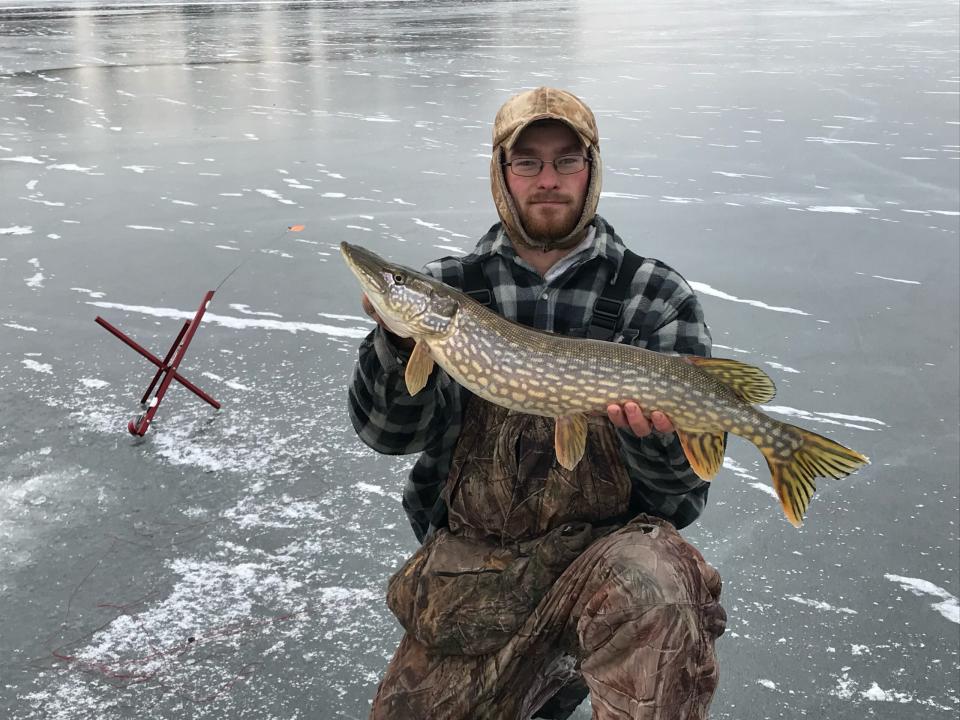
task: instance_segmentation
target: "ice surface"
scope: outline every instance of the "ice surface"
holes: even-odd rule
[[[956,718],[958,638],[958,232],[958,33],[956,4],[921,0],[838,0],[831,2],[559,0],[236,2],[0,0],[0,470],[0,715],[18,720],[162,718],[361,718],[400,633],[382,599],[386,581],[416,545],[399,506],[403,477],[415,458],[378,457],[357,441],[344,407],[356,346],[371,327],[336,247],[346,238],[415,268],[440,255],[465,253],[496,219],[488,191],[489,136],[496,107],[512,92],[541,84],[562,85],[585,97],[597,114],[605,165],[600,210],[635,251],[676,266],[697,290],[714,336],[714,353],[764,367],[779,387],[773,415],[829,435],[872,457],[873,465],[842,481],[821,481],[800,532],[783,520],[763,459],[751,444],[733,437],[704,516],[684,533],[722,573],[730,630],[718,643],[722,680],[711,712],[714,720]],[[224,404],[219,413],[174,385],[143,440],[126,433],[154,367],[92,323],[97,313],[161,355],[204,293],[224,279],[180,370]]]

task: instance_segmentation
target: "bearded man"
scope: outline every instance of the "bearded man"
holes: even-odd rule
[[[406,631],[374,698],[371,720],[518,720],[568,717],[590,692],[594,719],[693,720],[704,718],[719,679],[713,644],[725,627],[719,575],[677,531],[693,522],[705,507],[708,486],[689,467],[669,417],[629,402],[607,407],[607,416],[590,418],[585,456],[572,471],[555,462],[553,419],[508,411],[472,395],[436,367],[423,390],[410,397],[402,373],[414,343],[389,332],[364,296],[363,307],[379,324],[361,345],[349,397],[350,417],[361,440],[385,454],[421,453],[404,490],[403,503],[421,547],[390,580],[386,601]],[[602,172],[595,115],[580,99],[565,91],[543,87],[511,97],[495,116],[491,170],[492,195],[500,218],[468,256],[432,261],[424,271],[467,293],[509,319],[544,331],[627,343],[661,352],[709,356],[711,340],[698,300],[684,279],[664,263],[630,252],[611,226],[597,214]]]

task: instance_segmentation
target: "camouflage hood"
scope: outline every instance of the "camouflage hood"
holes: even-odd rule
[[[542,87],[511,97],[500,109],[494,121],[491,167],[491,180],[492,192],[498,214],[511,241],[544,251],[573,247],[582,240],[586,228],[595,216],[600,195],[602,172],[598,133],[593,113],[580,99],[565,91],[553,88]],[[531,124],[542,120],[558,120],[570,126],[582,141],[591,160],[588,170],[591,174],[582,214],[575,228],[563,239],[542,242],[530,238],[523,226],[513,199],[507,188],[503,164],[508,150],[513,147],[523,130]]]

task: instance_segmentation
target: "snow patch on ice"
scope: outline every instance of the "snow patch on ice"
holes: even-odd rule
[[[290,205],[296,205],[294,201],[284,198],[281,194],[271,189],[257,188],[255,191],[269,198],[274,199],[283,204]]]
[[[783,365],[779,363],[771,361],[765,361],[765,364],[769,365],[769,366],[787,373],[794,373],[799,374],[801,371],[795,369],[788,366]]]
[[[27,262],[34,267],[38,271],[32,276],[24,279],[27,286],[31,288],[43,288],[43,283],[45,277],[40,266],[39,260],[36,258],[32,258]]]
[[[101,389],[110,385],[110,383],[106,381],[98,379],[90,378],[81,378],[79,382],[85,387],[92,389]]]
[[[387,493],[382,487],[360,481],[353,486],[362,491],[367,492],[374,493],[385,497]]]
[[[434,244],[433,247],[442,250],[454,253],[460,255],[466,255],[467,251],[463,249],[456,246],[441,244]]]
[[[860,693],[863,698],[872,701],[894,702],[907,703],[912,702],[913,698],[910,694],[897,692],[892,690],[888,691],[884,690],[874,681],[869,689]]]
[[[869,141],[848,140],[826,137],[814,136],[812,137],[806,137],[804,141],[811,142],[819,142],[825,144],[844,144],[867,145],[877,145],[880,143]]]
[[[56,164],[48,165],[46,169],[53,169],[80,173],[90,175],[103,175],[103,173],[96,173],[92,172],[97,166],[85,167],[70,163],[66,163],[64,164]]]
[[[850,214],[861,214],[865,211],[873,211],[877,208],[842,206],[811,206],[806,208],[808,212],[827,213]]]
[[[649,198],[649,195],[618,192],[601,192],[601,198],[633,199],[640,199]]]
[[[875,275],[871,275],[870,277],[883,280],[905,284],[921,285],[922,283],[919,281],[904,279]],[[856,275],[863,275],[866,273],[857,272]]]
[[[42,374],[53,374],[52,365],[47,363],[41,363],[31,359],[27,358],[20,361],[26,368]]]
[[[420,226],[446,233],[454,237],[467,238],[469,237],[466,235],[460,234],[444,228],[438,224],[425,221],[419,218],[410,218],[414,223]]]
[[[769,179],[773,177],[764,175],[745,173],[740,173],[720,171],[712,171],[712,173],[727,177],[736,178],[748,178]]]
[[[43,164],[43,161],[31,156],[18,156],[14,157],[8,157],[0,158],[0,161],[15,162],[23,163],[28,164]]]
[[[779,500],[775,490],[771,486],[764,483],[758,482],[753,483],[747,483],[752,487],[761,491],[769,495],[773,498]]]
[[[882,689],[877,682],[872,681],[869,690],[859,690],[857,681],[851,678],[849,674],[850,667],[845,667],[841,669],[842,674],[838,677],[836,687],[829,691],[829,694],[840,699],[855,702],[862,700],[877,702],[897,702],[902,704],[913,703],[945,711],[955,711],[955,709],[944,705],[932,699],[924,699],[918,698],[911,694]]]
[[[0,228],[0,235],[23,235],[32,234],[33,230],[32,226],[10,226],[12,227]]]
[[[279,330],[295,334],[299,332],[310,332],[339,338],[362,339],[370,332],[367,328],[337,327],[324,324],[314,323],[239,318],[209,313],[204,314],[203,323],[211,323],[238,330],[258,329],[267,330]],[[142,314],[150,316],[177,319],[192,319],[197,311],[184,311],[175,309],[121,304],[97,301],[86,303],[98,307]]]
[[[763,309],[784,313],[807,316],[811,314],[798,309],[781,306],[771,306],[764,302],[757,300],[740,298],[720,290],[714,288],[704,283],[696,282],[690,282],[689,285],[697,292],[716,297],[722,299],[746,304]]]
[[[960,602],[956,596],[944,589],[926,580],[906,577],[890,574],[884,574],[885,579],[899,584],[904,590],[908,590],[918,596],[927,595],[940,598],[943,602],[935,603],[931,606],[949,621],[960,624]]]
[[[719,348],[724,350],[728,350],[742,354],[751,354],[751,351],[731,346],[728,346],[717,343],[713,343],[712,348]]]
[[[756,476],[751,474],[742,466],[730,457],[724,457],[723,463],[723,467],[729,470],[742,479],[757,480]]]
[[[330,508],[319,502],[282,496],[278,501],[265,504],[261,499],[252,497],[243,498],[237,505],[224,511],[223,516],[236,524],[242,529],[247,530],[253,528],[293,528],[305,523],[322,523],[331,521],[329,514]]]
[[[789,596],[786,598],[800,604],[812,607],[819,610],[831,611],[844,614],[857,615],[858,611],[849,608],[841,607],[835,607],[830,604],[822,601],[804,598],[797,596]]]
[[[825,424],[836,425],[870,431],[877,431],[882,428],[868,427],[859,423],[865,422],[887,427],[886,423],[880,420],[866,417],[829,412],[814,412],[783,406],[764,405],[760,406],[765,412],[779,414]],[[853,420],[858,422],[844,422],[844,420]]]
[[[276,313],[264,311],[254,311],[250,310],[248,304],[230,303],[229,307],[246,315],[267,317],[282,318],[282,315]]]
[[[215,380],[221,382],[229,388],[244,391],[248,391],[253,389],[234,380],[226,380],[220,376],[210,372],[203,372],[202,375]]]
[[[105,296],[105,293],[101,291],[94,291],[84,288],[75,287],[71,287],[70,289],[77,292],[86,294],[90,297],[95,298],[101,298]]]

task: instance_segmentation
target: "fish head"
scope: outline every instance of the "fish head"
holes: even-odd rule
[[[340,249],[348,266],[360,283],[365,293],[379,316],[393,333],[401,337],[411,337],[427,339],[444,337],[453,331],[453,321],[459,308],[456,291],[438,280],[409,268],[386,260],[366,248],[341,242]]]

